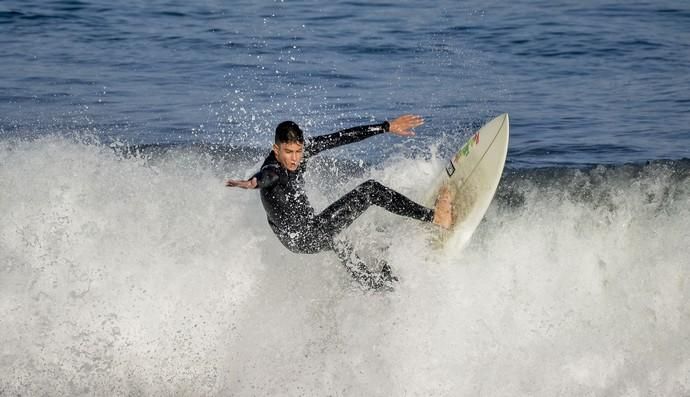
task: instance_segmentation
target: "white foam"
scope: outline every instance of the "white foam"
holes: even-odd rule
[[[576,199],[574,190],[539,187],[528,181],[515,186],[525,200],[521,206],[493,206],[466,250],[440,255],[424,240],[426,226],[373,209],[366,214],[346,233],[365,255],[382,255],[402,279],[394,293],[365,293],[353,286],[333,254],[295,255],[284,249],[269,230],[257,192],[223,188],[224,170],[203,156],[174,154],[155,161],[120,157],[108,149],[52,137],[31,142],[0,143],[0,394],[291,395],[609,395],[688,394],[690,369],[688,250],[689,195],[686,190],[659,204],[670,188],[667,171],[657,170],[633,180],[621,180],[592,190],[606,190],[606,204]],[[317,175],[309,174],[308,189],[318,209],[367,178],[373,177],[415,199],[422,199],[426,187],[421,181],[441,169],[440,161],[397,158],[325,192]],[[229,175],[243,175],[245,165],[228,165]]]

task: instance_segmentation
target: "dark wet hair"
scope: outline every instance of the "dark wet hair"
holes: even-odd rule
[[[275,144],[286,143],[297,143],[304,144],[304,138],[303,133],[299,126],[295,122],[291,121],[284,121],[279,124],[276,129],[275,134]]]

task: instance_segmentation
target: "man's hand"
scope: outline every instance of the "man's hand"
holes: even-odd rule
[[[255,189],[257,185],[257,181],[256,177],[253,178],[247,181],[243,180],[227,180],[225,186],[230,187],[239,187],[245,189]]]
[[[411,129],[417,127],[425,123],[422,117],[417,115],[407,114],[396,118],[389,122],[389,132],[399,136],[413,136],[416,134]]]

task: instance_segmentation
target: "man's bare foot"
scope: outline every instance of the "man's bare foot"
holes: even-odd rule
[[[435,204],[434,215],[433,223],[438,225],[448,230],[452,225],[452,195],[449,188],[445,185],[439,190],[439,194]]]

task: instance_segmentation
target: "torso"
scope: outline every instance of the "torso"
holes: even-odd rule
[[[303,161],[295,172],[291,172],[280,166],[272,151],[263,163],[262,168],[269,166],[278,166],[280,178],[279,182],[267,188],[261,189],[261,198],[269,223],[276,233],[298,233],[309,224],[315,213],[304,190],[304,182],[303,175],[306,168],[306,161]]]

